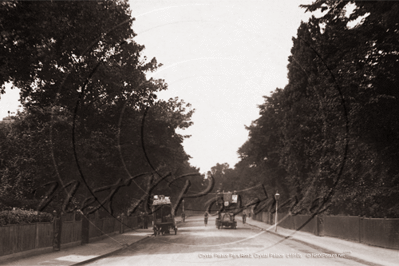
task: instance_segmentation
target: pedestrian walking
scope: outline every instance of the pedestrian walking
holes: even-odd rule
[[[206,211],[204,214],[204,223],[206,227],[207,225],[209,213]]]
[[[243,222],[244,225],[246,222],[246,212],[245,209],[242,216]]]

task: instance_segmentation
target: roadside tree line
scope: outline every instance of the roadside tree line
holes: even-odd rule
[[[191,118],[194,111],[189,104],[177,98],[166,101],[157,99],[157,92],[168,89],[165,80],[149,78],[148,74],[160,67],[155,58],[148,60],[142,53],[144,46],[136,43],[134,39],[133,22],[127,1],[42,1],[38,2],[20,1],[0,2],[0,82],[4,93],[4,84],[9,82],[21,90],[20,98],[25,110],[16,115],[12,123],[0,125],[0,145],[1,153],[0,178],[0,210],[8,210],[14,207],[50,212],[57,210],[71,211],[85,206],[87,211],[93,210],[106,198],[112,195],[111,206],[118,213],[125,212],[134,207],[146,191],[147,184],[151,178],[156,181],[166,176],[151,192],[177,197],[186,182],[182,179],[171,182],[177,177],[190,173],[196,173],[191,182],[202,189],[206,187],[198,170],[187,162],[190,157],[183,149],[182,142],[187,136],[176,133],[178,129],[184,129],[192,125]],[[113,194],[112,190],[120,179],[129,183]],[[99,208],[105,212],[110,209],[108,205]],[[96,198],[91,202],[84,202],[89,197]],[[144,211],[142,203],[137,210]]]
[[[399,41],[397,37],[399,30],[399,3],[386,1],[339,1],[317,0],[313,4],[304,6],[306,11],[319,13],[300,25],[292,46],[288,67],[288,84],[271,92],[270,96],[264,96],[264,103],[259,106],[260,117],[247,127],[249,138],[238,150],[240,160],[234,168],[224,167],[224,186],[234,185],[235,189],[244,189],[260,183],[265,184],[270,201],[277,190],[281,195],[281,202],[291,199],[293,205],[298,199],[297,209],[304,213],[316,209],[331,214],[358,215],[373,217],[399,217],[399,166],[397,162],[399,147],[399,71]],[[211,168],[216,171],[221,165]],[[260,192],[253,192],[250,196]]]

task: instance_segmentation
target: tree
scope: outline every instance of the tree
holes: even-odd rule
[[[398,87],[398,41],[396,37],[399,25],[397,15],[399,5],[395,2],[333,1],[320,0],[303,7],[312,12],[318,10],[324,12],[320,18],[311,17],[307,23],[301,23],[289,57],[288,74],[289,84],[282,90],[277,89],[260,107],[260,118],[254,121],[249,128],[249,139],[239,150],[241,160],[236,166],[236,170],[247,175],[253,183],[261,181],[281,189],[285,187],[285,194],[298,197],[300,201],[297,209],[307,213],[313,205],[333,214],[365,215],[377,217],[388,216],[396,218],[399,214],[398,206],[396,199],[399,195],[399,172],[396,160],[398,148],[398,92],[394,88]],[[348,4],[355,4],[352,14],[346,13]],[[358,25],[350,26],[353,21],[358,21]]]
[[[335,199],[336,212],[349,211],[355,214],[378,216],[399,216],[399,206],[394,199],[398,197],[399,187],[398,179],[399,173],[397,163],[393,161],[397,156],[399,138],[397,117],[399,113],[397,101],[399,94],[395,89],[398,85],[399,79],[397,71],[398,63],[398,42],[396,35],[398,28],[398,21],[397,14],[399,6],[397,2],[374,2],[352,1],[335,3],[330,1],[317,1],[311,5],[305,6],[308,11],[322,10],[326,11],[322,17],[313,20],[316,25],[325,25],[323,36],[325,40],[324,44],[318,46],[322,54],[327,54],[322,47],[330,47],[333,52],[328,53],[329,65],[342,89],[348,109],[348,118],[350,125],[349,152],[342,181],[341,193]],[[352,4],[354,8],[351,14],[347,14],[346,9],[348,4]]]
[[[13,122],[2,126],[0,130],[1,134],[1,139],[0,146],[2,163],[0,167],[1,184],[0,191],[0,200],[4,207],[36,208],[39,204],[44,193],[40,192],[42,186],[58,180],[57,172],[54,166],[53,158],[50,151],[52,146],[57,151],[63,150],[62,154],[57,152],[56,156],[65,156],[58,166],[62,169],[68,169],[68,174],[62,171],[67,176],[64,180],[66,181],[76,174],[71,168],[64,166],[71,166],[70,160],[64,160],[72,155],[64,152],[71,151],[70,139],[65,134],[65,128],[70,128],[70,122],[67,117],[61,113],[57,112],[57,119],[51,122],[54,132],[54,141],[49,141],[50,110],[46,112],[33,115],[27,112],[19,113]]]
[[[188,163],[189,158],[182,146],[183,136],[176,133],[176,129],[183,129],[193,124],[190,120],[193,110],[186,111],[190,106],[176,98],[166,101],[156,101],[156,92],[167,88],[167,84],[162,80],[147,78],[146,74],[160,66],[155,59],[148,60],[140,54],[145,47],[136,43],[127,1],[45,1],[39,2],[12,1],[0,3],[0,83],[12,82],[14,86],[21,89],[21,100],[26,109],[9,129],[4,129],[4,140],[1,144],[3,162],[0,168],[3,181],[0,196],[8,205],[17,203],[24,207],[31,207],[46,198],[52,199],[47,208],[62,208],[68,193],[77,186],[72,205],[81,206],[91,197],[100,202],[116,187],[118,192],[113,200],[119,212],[127,209],[130,203],[120,195],[133,197],[145,187],[148,175],[135,178],[132,186],[124,183],[136,175],[147,172],[153,175],[176,174],[183,169],[191,169]],[[11,197],[14,190],[19,191],[20,197]]]
[[[21,90],[21,100],[26,107],[37,106],[41,107],[55,105],[61,106],[74,112],[78,102],[81,106],[80,115],[100,115],[99,109],[105,104],[116,106],[123,104],[129,98],[133,99],[135,104],[141,101],[150,103],[155,97],[154,92],[166,88],[162,81],[147,80],[144,73],[155,70],[157,66],[155,58],[148,62],[139,56],[144,47],[133,41],[134,36],[128,3],[123,1],[110,2],[76,1],[44,1],[38,2],[16,1],[2,3],[0,7],[1,27],[2,38],[1,43],[0,83],[11,82]]]
[[[249,132],[249,138],[247,142],[239,148],[238,153],[241,160],[235,167],[239,175],[246,178],[242,180],[243,187],[252,187],[260,184],[264,184],[269,193],[273,194],[278,190],[287,196],[289,187],[284,180],[286,173],[285,169],[281,167],[280,154],[283,144],[281,136],[282,134],[282,125],[284,114],[281,108],[284,95],[282,89],[276,89],[270,97],[264,97],[264,103],[259,106],[260,117],[254,121],[247,129]]]
[[[146,173],[156,175],[156,179],[169,174],[169,177],[155,188],[154,192],[176,196],[185,181],[175,183],[172,187],[167,186],[175,177],[190,173],[199,173],[197,169],[190,166],[188,162],[189,157],[185,152],[182,145],[184,137],[176,133],[177,128],[185,128],[191,125],[190,117],[193,111],[186,110],[190,105],[176,99],[172,99],[167,102],[160,101],[148,110],[143,124],[143,112],[130,109],[126,112],[130,114],[121,126],[119,131],[111,127],[96,131],[92,131],[90,138],[80,138],[79,133],[73,144],[71,137],[72,125],[72,116],[64,109],[60,109],[54,117],[54,108],[44,113],[32,113],[28,110],[18,115],[13,123],[4,125],[1,129],[2,140],[0,144],[2,163],[0,167],[2,182],[0,189],[0,200],[4,207],[38,208],[40,206],[49,211],[60,208],[73,185],[79,184],[72,204],[81,207],[86,198],[92,196],[92,192],[97,195],[99,200],[106,198],[112,188],[121,177],[123,182],[134,176]],[[147,185],[148,175],[143,175],[139,178],[135,178],[132,185],[123,184],[113,199],[114,210],[119,212],[130,207],[127,198],[140,198]],[[47,192],[51,191],[53,185],[58,192],[47,196],[53,198],[46,208],[41,203]],[[202,183],[198,175],[192,182],[196,185]],[[97,188],[110,187],[102,192],[96,193]],[[51,127],[53,132],[51,140],[48,136]]]

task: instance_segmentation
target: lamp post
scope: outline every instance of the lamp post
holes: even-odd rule
[[[280,195],[277,191],[275,195],[276,204],[276,208],[275,223],[275,232],[277,232],[277,228],[278,214],[278,202]]]

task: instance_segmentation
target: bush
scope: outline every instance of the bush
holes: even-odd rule
[[[8,225],[9,224],[22,224],[40,222],[50,222],[53,220],[53,216],[51,214],[47,213],[34,211],[33,210],[29,210],[15,209],[17,210],[5,211],[1,211],[0,214],[0,226]]]

